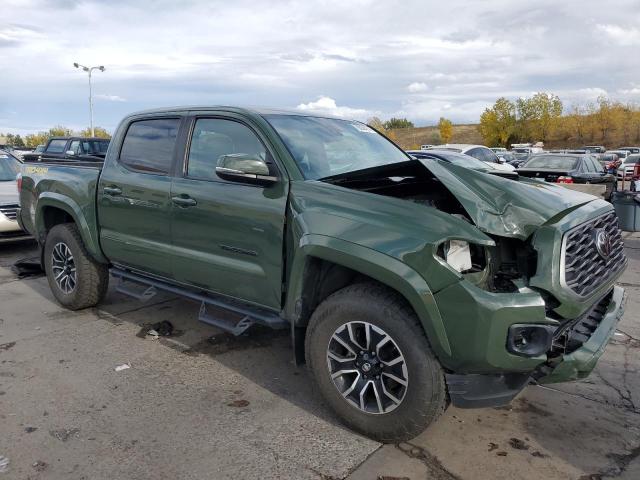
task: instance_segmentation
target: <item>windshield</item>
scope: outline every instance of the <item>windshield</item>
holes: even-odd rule
[[[435,157],[440,157],[453,164],[476,170],[481,170],[485,171],[492,169],[486,163],[475,158],[469,155],[445,150],[431,150]]]
[[[388,140],[366,125],[360,122],[326,118],[291,115],[270,114],[263,116],[273,127],[282,139],[297,163],[305,179],[317,179],[382,165],[407,161],[408,157]]]
[[[20,162],[12,156],[6,154],[0,153],[0,181],[16,181],[16,176],[20,170]]]
[[[640,159],[640,156],[638,155],[632,155],[624,159],[623,163],[628,164],[632,164],[639,163]]]
[[[578,157],[564,156],[543,155],[534,157],[524,164],[523,168],[534,168],[549,169],[568,170],[572,170],[575,168],[578,161]]]

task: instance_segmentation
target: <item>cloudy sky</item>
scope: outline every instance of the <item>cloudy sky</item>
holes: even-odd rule
[[[2,0],[0,35],[0,132],[28,133],[61,124],[78,129],[88,125],[87,77],[72,64],[104,65],[107,72],[94,74],[95,123],[112,131],[125,113],[146,108],[191,104],[257,105],[300,109],[356,118],[404,116],[421,125],[432,124],[442,115],[459,122],[476,122],[482,110],[500,96],[515,98],[538,91],[554,92],[567,104],[590,101],[603,93],[618,100],[640,102],[640,0],[536,0],[432,1],[308,0],[270,1],[262,0],[148,1]]]

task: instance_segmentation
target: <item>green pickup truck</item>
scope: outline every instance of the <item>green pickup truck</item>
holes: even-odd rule
[[[239,335],[255,324],[290,329],[296,362],[308,365],[325,400],[350,427],[373,438],[390,443],[416,436],[450,404],[462,407],[485,407],[506,404],[531,382],[550,383],[587,377],[602,353],[623,311],[624,290],[615,284],[627,264],[617,219],[610,203],[531,178],[507,179],[437,159],[415,159],[364,123],[272,110],[254,110],[226,107],[191,107],[140,112],[126,117],[116,131],[103,164],[59,161],[24,165],[20,179],[20,222],[42,244],[42,260],[53,295],[63,305],[73,310],[97,305],[105,294],[111,273],[120,291],[147,300],[157,291],[170,291],[201,302],[199,320]]]

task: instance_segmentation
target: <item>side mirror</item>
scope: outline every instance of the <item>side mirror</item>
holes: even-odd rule
[[[72,150],[68,150],[65,153],[67,154],[65,155],[74,156],[75,154],[76,153]]]
[[[277,182],[278,178],[270,175],[269,168],[265,160],[253,155],[241,153],[229,154],[219,157],[216,168],[216,174],[222,178],[231,181],[261,185],[266,186]]]

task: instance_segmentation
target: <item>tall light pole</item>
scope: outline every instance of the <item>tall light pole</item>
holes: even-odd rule
[[[92,91],[92,86],[91,79],[93,70],[99,70],[102,72],[106,71],[104,66],[99,66],[87,67],[76,62],[73,64],[75,68],[80,68],[84,71],[88,73],[89,83],[89,100],[90,118],[90,122],[91,136],[94,137],[93,114]]]

